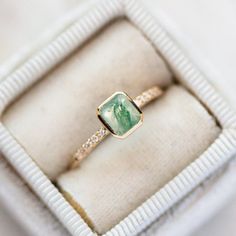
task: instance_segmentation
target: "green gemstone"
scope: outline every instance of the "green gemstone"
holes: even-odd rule
[[[142,115],[138,108],[132,103],[128,97],[128,96],[123,93],[116,93],[107,101],[99,107],[99,117],[106,126],[108,126],[112,133],[118,136],[122,136],[132,129],[141,121]]]

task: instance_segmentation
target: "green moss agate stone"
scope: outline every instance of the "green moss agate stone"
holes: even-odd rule
[[[124,93],[117,93],[114,95],[107,101],[99,107],[99,117],[102,121],[102,122],[106,124],[112,132],[114,134],[118,136],[123,136],[128,132],[132,130],[141,120],[142,116],[141,112],[137,108],[129,99]]]

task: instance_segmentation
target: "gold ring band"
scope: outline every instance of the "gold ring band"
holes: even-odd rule
[[[110,97],[103,103],[99,106],[98,111],[98,116],[104,125],[96,132],[78,149],[72,157],[71,163],[69,167],[71,169],[76,168],[80,165],[81,161],[85,159],[95,148],[101,142],[111,133],[115,136],[121,137],[121,138],[125,137],[135,129],[142,123],[142,113],[140,109],[155,99],[161,96],[163,92],[162,89],[157,86],[155,86],[145,91],[140,95],[133,100],[126,94],[121,92],[117,92]],[[136,116],[135,117],[139,117],[135,125],[123,135],[117,135],[108,124],[106,116],[104,119],[101,114],[99,114],[100,109],[104,109],[104,106],[108,106],[108,102],[111,103],[115,98],[116,100],[119,95],[124,103],[129,106],[128,109],[134,111]],[[119,111],[123,108],[118,107]],[[106,108],[106,113],[108,110]]]

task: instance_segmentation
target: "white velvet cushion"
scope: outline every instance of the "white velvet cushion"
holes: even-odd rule
[[[44,79],[8,109],[3,118],[5,124],[47,175],[52,179],[54,179],[67,168],[71,156],[75,151],[100,125],[96,115],[96,107],[109,96],[116,91],[125,91],[131,96],[136,96],[146,89],[156,84],[164,87],[171,83],[171,75],[161,57],[157,54],[152,46],[140,32],[136,28],[126,21],[120,20],[104,30],[67,60],[59,66]]]
[[[80,168],[63,174],[59,179],[58,183],[62,190],[66,192],[68,198],[94,229],[100,233],[104,233],[119,222],[175,176],[203,152],[215,139],[218,135],[220,130],[217,126],[215,121],[202,105],[190,94],[186,90],[179,86],[171,86],[163,97],[148,106],[144,110],[144,123],[142,127],[126,139],[121,141],[111,137],[105,141],[82,163]]]

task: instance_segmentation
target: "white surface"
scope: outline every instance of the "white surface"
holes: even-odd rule
[[[235,236],[236,232],[235,220],[236,218],[236,196],[234,196],[234,198],[230,203],[212,219],[208,222],[205,223],[201,229],[197,230],[192,236],[208,236],[212,235],[217,236],[221,236],[225,235],[230,236]]]
[[[1,0],[0,3],[0,51],[0,63],[7,59],[14,54],[18,49],[36,39],[38,32],[44,31],[46,27],[56,21],[66,12],[74,7],[80,0],[49,0],[51,1],[43,0],[38,1],[32,0]]]
[[[235,44],[236,38],[236,31],[234,30],[236,26],[236,2],[233,0],[198,0],[181,0],[177,1],[167,0],[149,0],[144,2],[148,4],[155,2],[156,7],[152,7],[152,11],[157,11],[159,17],[165,19],[165,23],[176,36],[176,40],[187,53],[190,57],[193,56],[203,68],[207,68],[208,73],[213,79],[214,86],[222,92],[226,100],[235,108],[236,104],[235,92],[236,86],[236,68],[235,64],[236,50]],[[236,193],[234,199],[228,204],[226,208],[219,212],[214,219],[210,220],[193,236],[210,236],[208,235],[220,236],[225,235],[230,236],[236,234],[236,226],[235,222],[236,216]]]
[[[0,235],[3,236],[28,236],[28,234],[23,230],[21,226],[19,226],[16,222],[9,214],[1,204],[0,207]]]
[[[234,0],[181,0],[177,1],[169,0],[142,0],[146,4],[151,6],[150,10],[158,12],[158,17],[164,19],[165,25],[175,34],[176,40],[189,56],[193,58],[203,69],[207,68],[207,73],[213,78],[214,86],[221,90],[225,97],[235,109],[236,105],[235,98],[235,91],[236,85],[235,81],[236,71],[235,61],[236,51],[235,43],[236,39],[236,1]]]
[[[235,225],[236,213],[236,195],[235,197],[225,208],[225,209],[218,213],[215,218],[206,223],[203,227],[193,234],[190,236],[211,236],[209,235],[220,236],[226,235],[229,236],[235,236],[236,229]],[[0,206],[0,235],[9,236],[28,236],[24,230],[15,222],[3,207],[4,206]]]
[[[160,0],[156,2],[158,10],[163,14],[160,16],[166,18],[166,24],[170,23],[173,31],[178,32],[177,36],[177,41],[185,50],[189,55],[193,54],[198,56],[198,62],[201,62],[201,66],[208,68],[208,72],[214,79],[215,86],[222,91],[226,99],[231,103],[232,107],[236,107],[235,91],[236,87],[236,68],[235,64],[236,50],[235,44],[236,38],[236,31],[234,30],[236,26],[236,2],[233,0],[201,0],[197,1],[193,0],[181,0],[177,1],[165,0]],[[224,235],[231,236],[236,235],[236,226],[235,222],[236,218],[236,193],[231,201],[212,219],[205,223],[203,227],[196,232],[193,236],[210,236],[208,235],[220,236]],[[189,42],[181,41],[182,37],[187,38]]]

